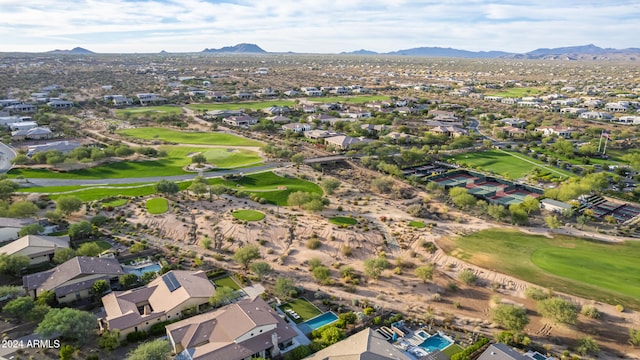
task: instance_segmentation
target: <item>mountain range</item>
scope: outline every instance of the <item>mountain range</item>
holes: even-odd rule
[[[442,57],[459,58],[498,58],[533,59],[593,60],[615,58],[626,58],[634,60],[640,55],[640,48],[615,49],[611,48],[602,48],[592,44],[587,45],[553,48],[541,48],[525,53],[513,53],[501,51],[471,51],[451,48],[435,47],[420,47],[381,53],[364,49],[339,53],[346,55],[374,55],[407,56]],[[242,43],[232,46],[226,46],[218,49],[212,48],[205,48],[201,53],[214,53],[219,54],[223,53],[242,54],[271,54],[257,45],[248,43]],[[47,53],[54,54],[96,54],[92,51],[79,47],[68,50],[53,50]],[[164,50],[160,54],[168,54]],[[292,51],[287,54],[294,54]]]

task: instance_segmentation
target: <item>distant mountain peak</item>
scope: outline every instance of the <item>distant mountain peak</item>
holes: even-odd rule
[[[93,54],[95,53],[91,51],[81,47],[76,47],[70,50],[62,50],[58,49],[50,51],[47,53],[58,54]]]
[[[207,48],[203,50],[203,52],[210,53],[265,53],[267,52],[255,44],[241,43],[234,46],[226,46],[219,49],[213,49],[215,48],[209,49]]]
[[[363,49],[358,50],[349,52],[343,52],[340,54],[351,55],[374,55],[378,54],[377,52]]]

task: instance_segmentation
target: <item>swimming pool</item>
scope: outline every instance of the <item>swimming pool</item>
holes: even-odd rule
[[[429,352],[432,352],[436,350],[443,350],[449,346],[454,342],[438,334],[436,334],[431,336],[419,345],[421,347]]]
[[[332,323],[338,320],[338,316],[332,312],[326,312],[302,323],[308,326],[311,330],[315,330],[322,327]]]
[[[156,263],[152,263],[147,265],[138,267],[125,267],[126,272],[134,274],[140,277],[145,273],[150,272],[158,272],[161,270],[161,266]]]

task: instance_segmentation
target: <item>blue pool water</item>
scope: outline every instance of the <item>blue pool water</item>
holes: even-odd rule
[[[161,270],[161,266],[157,263],[153,263],[145,266],[127,269],[127,272],[130,273],[134,274],[140,277],[145,273],[150,272],[156,272],[156,273]]]
[[[311,330],[315,330],[324,326],[332,323],[338,320],[338,316],[332,312],[326,312],[302,323],[308,326]]]
[[[438,334],[435,334],[427,339],[419,345],[421,347],[429,352],[432,352],[436,350],[442,350],[451,345],[453,342],[445,338]]]

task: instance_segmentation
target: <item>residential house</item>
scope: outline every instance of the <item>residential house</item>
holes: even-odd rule
[[[207,90],[195,88],[190,88],[187,93],[188,93],[189,96],[197,97],[199,96],[203,97],[208,95],[209,91]]]
[[[34,127],[36,128],[31,128],[27,130],[17,130],[11,132],[11,136],[12,140],[23,140],[27,139],[40,140],[51,139],[53,136],[53,132],[47,127]]]
[[[290,124],[286,124],[282,125],[282,130],[286,131],[290,131],[295,133],[299,133],[311,130],[311,124],[305,123],[288,123]]]
[[[12,123],[8,124],[9,129],[12,131],[23,130],[27,130],[32,129],[38,127],[37,123],[33,121],[19,121],[21,122]]]
[[[212,110],[205,113],[205,117],[210,118],[225,118],[233,116],[241,116],[245,115],[243,111],[244,110]]]
[[[259,90],[257,95],[262,98],[273,98],[278,96],[278,93],[270,87],[268,87]]]
[[[405,142],[406,143],[411,142],[415,139],[417,139],[417,137],[413,135],[408,134],[399,132],[391,132],[380,138],[384,139],[388,139],[395,143],[401,142]]]
[[[210,298],[215,292],[215,285],[207,277],[204,271],[171,270],[142,287],[126,291],[115,291],[103,296],[102,301],[106,315],[98,320],[100,330],[119,330],[121,336],[136,331],[146,331],[155,323],[170,320],[180,319],[184,310],[191,308],[198,310],[200,306],[208,304]]]
[[[25,226],[35,224],[39,222],[32,219],[22,219],[14,218],[0,217],[0,242],[3,242],[18,239],[18,231]]]
[[[628,112],[629,110],[629,106],[622,104],[619,102],[615,103],[608,103],[604,105],[604,109],[607,111],[614,112]]]
[[[10,115],[6,112],[0,112],[0,126],[3,126],[8,127],[12,124],[16,124],[22,122],[31,121],[32,119],[31,117],[12,115]]]
[[[247,115],[241,115],[239,116],[231,116],[223,119],[222,122],[228,125],[234,126],[237,127],[245,127],[256,124],[259,120],[256,118],[251,117]]]
[[[0,108],[4,108],[8,106],[10,106],[22,104],[22,101],[21,101],[17,99],[0,99]]]
[[[3,109],[9,111],[12,113],[33,113],[37,110],[36,109],[35,105],[22,103],[18,104],[7,106]]]
[[[69,236],[63,236],[59,237],[55,236],[31,235],[27,235],[0,247],[0,253],[9,255],[13,255],[17,254],[29,257],[30,261],[30,265],[34,265],[51,261],[56,250],[63,248],[69,248]]]
[[[336,86],[338,87],[333,87],[333,88],[329,90],[329,93],[337,95],[348,95],[351,91],[351,90],[345,87],[341,86]]]
[[[494,133],[496,133],[500,132],[504,133],[506,137],[513,138],[522,138],[526,136],[526,130],[522,128],[510,126],[506,126],[502,127],[498,127],[494,128]]]
[[[486,96],[485,95],[484,100],[495,102],[501,102],[503,98],[499,96]]]
[[[467,134],[467,130],[454,126],[438,126],[431,128],[429,131],[434,134],[439,135],[444,135],[448,137],[457,137],[462,136]]]
[[[595,111],[588,111],[580,114],[579,117],[583,119],[600,120],[611,120],[613,117],[613,115],[609,113],[605,112]]]
[[[611,121],[613,121],[623,124],[633,124],[635,125],[640,124],[640,116],[622,116],[618,118]]]
[[[238,91],[237,93],[236,91],[235,97],[241,100],[248,100],[253,99],[254,95],[251,93],[243,91]]]
[[[567,114],[579,115],[583,113],[588,112],[588,109],[584,108],[570,107],[564,107],[559,110],[560,113]]]
[[[504,118],[500,120],[499,121],[499,122],[505,124],[506,126],[510,126],[523,129],[524,128],[529,124],[529,122],[523,119],[517,118]]]
[[[334,117],[330,115],[324,114],[315,114],[307,117],[307,120],[311,122],[318,121],[322,123],[327,123],[327,122],[333,125],[335,122],[340,121],[344,121],[344,119]]]
[[[301,91],[304,95],[311,96],[322,96],[323,94],[323,92],[315,87],[303,87],[302,89],[301,87]]]
[[[338,149],[343,150],[347,150],[353,145],[357,143],[364,142],[368,142],[372,140],[361,137],[356,138],[344,135],[339,135],[337,136],[329,137],[324,139],[325,145],[332,146]]]
[[[302,112],[305,113],[314,113],[318,111],[316,106],[312,105],[303,105],[302,108]]]
[[[66,304],[71,302],[89,298],[92,296],[91,290],[94,282],[98,280],[105,280],[110,284],[114,284],[118,282],[118,277],[125,274],[122,267],[116,259],[111,258],[84,257],[80,256],[69,260],[62,264],[52,269],[37,273],[27,275],[23,277],[23,286],[27,294],[34,298],[46,291],[51,291],[55,292],[57,301],[61,304]]]
[[[556,135],[559,137],[566,138],[566,139],[570,138],[572,134],[575,131],[571,128],[567,128],[563,127],[554,126],[552,127],[540,127],[535,129],[536,131],[544,133],[543,134],[543,136],[549,136]]]
[[[337,136],[341,134],[339,134],[333,131],[323,130],[315,129],[317,130],[313,130],[305,131],[304,133],[304,137],[313,140],[319,140]]]
[[[335,360],[352,359],[375,360],[410,360],[414,358],[407,355],[388,341],[379,333],[369,328],[367,328],[345,339],[304,358],[308,360]]]
[[[107,95],[103,97],[104,101],[108,102],[115,106],[125,106],[132,105],[134,100],[123,95]]]
[[[223,93],[217,92],[208,92],[207,95],[212,101],[225,101],[229,99],[229,96]]]
[[[283,318],[260,297],[256,297],[225,306],[216,310],[174,323],[166,326],[167,336],[173,347],[174,352],[178,354],[177,359],[184,360],[212,360],[216,359],[233,360],[239,360],[257,358],[273,358],[295,346],[293,339],[297,336],[297,332]]]
[[[167,99],[160,97],[153,93],[139,93],[141,94],[137,94],[137,96],[139,100],[141,105],[146,105],[159,103],[163,103],[167,101]]]
[[[294,97],[300,95],[300,92],[299,92],[295,90],[286,90],[288,91],[284,91],[283,94],[289,97]]]
[[[603,106],[604,104],[605,103],[601,100],[597,99],[590,99],[592,100],[587,100],[583,102],[583,105],[589,108],[599,108]]]
[[[266,118],[270,120],[274,123],[279,124],[285,124],[291,122],[292,120],[288,117],[280,115],[278,115],[268,118]]]
[[[285,106],[275,106],[275,105],[262,110],[264,111],[264,112],[271,115],[284,115],[289,113],[290,111],[289,107]]]
[[[519,98],[502,98],[504,99],[500,100],[501,103],[510,105],[514,105],[521,101]]]
[[[66,109],[74,107],[74,103],[70,101],[66,101],[58,99],[51,99],[51,101],[47,102],[47,106],[48,106],[53,109]]]
[[[372,135],[376,135],[381,132],[385,131],[389,128],[387,125],[381,124],[362,124],[360,127],[361,129],[366,131],[370,134]]]
[[[540,207],[545,210],[553,212],[562,213],[565,211],[573,209],[572,208],[572,206],[564,202],[563,202],[547,198],[540,201]]]
[[[63,140],[65,141],[60,141],[47,143],[43,144],[28,146],[27,156],[31,156],[36,153],[54,150],[58,151],[62,153],[68,153],[82,145],[78,142],[74,141]]]
[[[339,112],[340,116],[352,119],[354,119],[371,118],[371,113],[366,111],[358,110],[354,110],[356,111]]]
[[[450,122],[456,122],[460,120],[455,116],[455,113],[450,111],[436,110],[432,110],[427,113],[431,116],[433,116],[433,120],[437,121]]]
[[[504,344],[499,343],[489,345],[485,351],[476,359],[479,360],[532,360],[532,358],[524,355]]]

